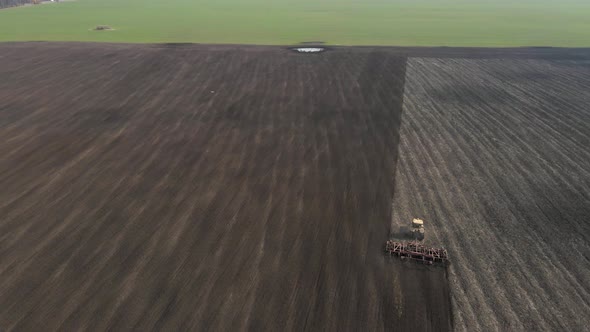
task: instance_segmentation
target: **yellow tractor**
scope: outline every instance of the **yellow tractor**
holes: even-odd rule
[[[417,240],[423,240],[424,238],[424,221],[421,219],[414,218],[412,222],[412,233],[413,237]]]

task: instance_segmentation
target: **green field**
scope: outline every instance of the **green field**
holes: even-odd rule
[[[290,44],[306,41],[323,41],[330,44],[349,45],[452,46],[590,46],[590,1],[583,0],[279,0],[80,0],[76,1],[6,9],[0,10],[0,41],[82,41],[150,43],[169,42],[272,44]],[[114,27],[113,31],[92,31],[93,27],[102,24]]]

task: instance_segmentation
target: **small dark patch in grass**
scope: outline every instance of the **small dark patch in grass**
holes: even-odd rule
[[[99,25],[94,28],[95,31],[102,31],[113,30],[110,26],[106,25]]]

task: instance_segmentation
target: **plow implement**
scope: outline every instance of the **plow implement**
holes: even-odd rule
[[[398,242],[391,240],[386,242],[385,250],[386,254],[393,256],[397,256],[404,260],[406,259],[429,265],[433,265],[433,264],[445,266],[449,264],[449,261],[447,251],[443,248],[434,248],[425,246],[416,241],[406,242]]]

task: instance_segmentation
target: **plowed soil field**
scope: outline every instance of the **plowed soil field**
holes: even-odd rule
[[[445,271],[414,269],[403,273],[395,261],[384,259],[381,246],[388,237],[406,61],[405,57],[386,52],[328,52],[321,55],[300,55],[283,48],[237,48],[166,46],[14,45],[1,45],[0,80],[0,327],[10,330],[92,329],[250,330],[388,330],[396,326],[415,326],[425,329],[448,330],[451,324],[449,291]]]
[[[583,330],[589,323],[590,261],[590,196],[589,50],[517,49],[334,48],[322,54],[297,54],[283,47],[181,45],[127,45],[60,43],[0,43],[0,330],[69,330],[411,330],[415,331],[484,330]],[[427,221],[426,242],[447,247],[453,261],[448,270],[401,263],[382,254],[384,241],[416,216]]]

